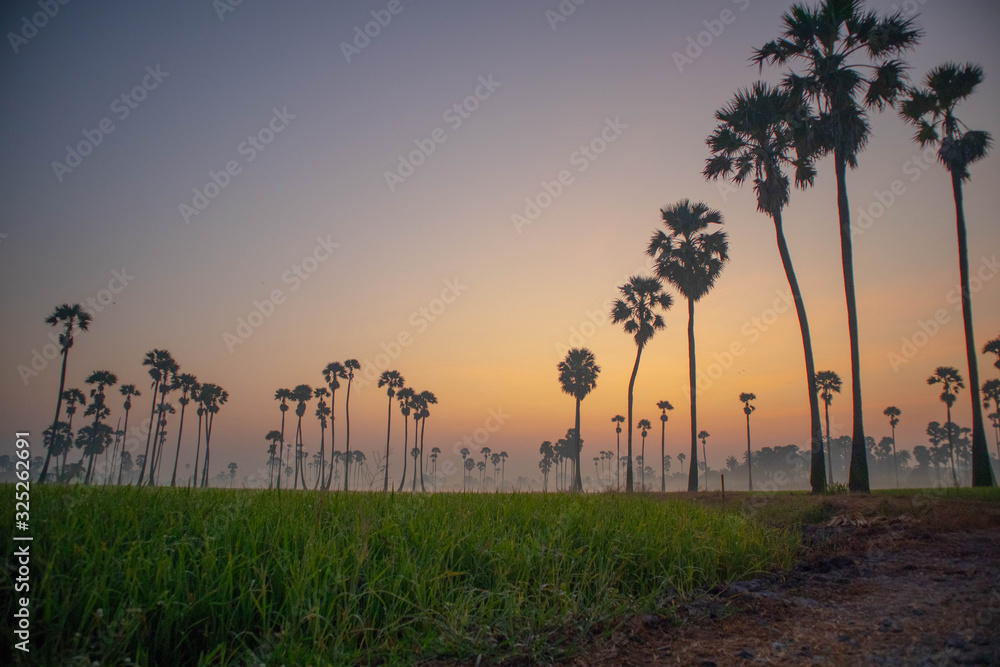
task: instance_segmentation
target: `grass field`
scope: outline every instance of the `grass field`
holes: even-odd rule
[[[412,664],[423,660],[518,655],[540,662],[573,652],[586,637],[695,589],[791,565],[798,547],[794,531],[766,527],[737,508],[707,508],[691,502],[611,495],[400,495],[249,491],[63,487],[32,487],[31,508],[31,655],[14,655],[21,664],[195,664]],[[4,632],[12,637],[13,572],[7,568],[0,584]],[[13,512],[13,488],[5,487],[0,505],[9,517]],[[11,523],[5,520],[0,535],[11,545]]]

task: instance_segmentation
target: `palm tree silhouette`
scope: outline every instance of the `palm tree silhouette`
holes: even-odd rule
[[[388,399],[387,435],[385,461],[384,482],[383,492],[388,492],[389,464],[389,451],[391,431],[391,423],[392,405],[396,390],[402,388],[404,384],[404,379],[398,371],[393,370],[391,371],[384,371],[379,378],[377,387],[386,387]]]
[[[321,439],[318,457],[318,470],[314,490],[318,490],[326,478],[325,469],[326,469],[325,452],[325,431],[328,426],[328,419],[331,414],[331,410],[325,401],[325,398],[330,396],[329,390],[325,387],[318,387],[314,389],[314,396],[319,399],[314,413],[320,423],[321,429]]]
[[[703,447],[703,456],[705,471],[705,490],[708,491],[708,484],[709,468],[707,460],[707,438],[711,436],[708,431],[702,430],[696,435],[701,440]],[[691,469],[695,468],[696,460],[692,459]],[[748,465],[750,465],[750,461],[748,461]],[[696,492],[699,489],[695,488]]]
[[[155,416],[157,401],[157,395],[160,391],[161,385],[167,383],[171,374],[176,372],[179,368],[168,350],[154,349],[145,354],[142,365],[148,367],[148,373],[152,380],[151,386],[152,390],[150,419],[147,435],[147,442],[143,456],[143,460],[137,482],[142,486],[147,463],[150,468],[150,480],[152,477],[152,471],[153,465],[152,456],[155,452],[154,427],[159,428],[158,421]],[[165,393],[161,398],[161,403],[165,402]],[[151,444],[154,451],[150,452]]]
[[[296,488],[300,478],[305,490],[307,487],[304,474],[304,466],[301,462],[304,447],[302,429],[302,420],[307,408],[307,403],[313,396],[313,390],[311,386],[304,384],[299,384],[292,391],[292,397],[297,403],[296,409],[297,423],[295,442],[295,468],[293,488]]]
[[[77,409],[76,407],[77,403],[85,407],[86,405],[86,396],[79,388],[71,388],[63,391],[62,398],[66,403],[66,413],[67,417],[66,430],[67,439],[58,439],[56,443],[50,442],[49,448],[55,447],[51,454],[56,457],[57,465],[57,480],[61,477],[66,462],[66,458],[72,442],[72,422]],[[59,465],[60,456],[61,454],[62,465]],[[57,443],[62,441],[62,445]]]
[[[669,418],[667,414],[667,410],[674,410],[673,405],[668,401],[665,400],[657,402],[656,407],[662,411],[660,416],[661,424],[661,492],[665,492],[666,464],[667,459],[665,455],[665,426]]]
[[[758,399],[754,393],[744,392],[739,395],[739,401],[744,404],[743,410],[746,417],[747,431],[747,457],[748,479],[748,491],[753,492],[752,479],[752,456],[751,443],[750,416],[756,407],[749,402],[753,401]]]
[[[505,463],[508,457],[508,453],[506,451],[502,451],[498,454],[501,458],[501,490],[504,486],[505,482]]]
[[[462,457],[463,463],[462,468],[466,471],[463,476],[463,493],[466,489],[466,485],[468,474],[468,472],[470,469],[466,464],[470,455],[470,450],[466,447],[462,447],[459,453]]]
[[[198,400],[205,414],[205,453],[202,487],[208,488],[210,456],[210,443],[214,425],[214,419],[221,406],[227,403],[229,397],[228,392],[218,385],[210,383],[202,384],[198,393]]]
[[[480,472],[480,490],[482,491],[485,486],[485,476],[486,464],[492,451],[491,447],[485,446],[481,448],[481,453],[483,456],[483,461],[481,465],[477,463],[477,467]]]
[[[347,379],[347,371],[343,364],[339,362],[331,362],[326,365],[322,372],[330,392],[331,402],[330,426],[331,430],[331,465],[329,477],[324,481],[323,486],[324,490],[329,490],[332,483],[334,467],[333,462],[333,455],[336,450],[335,445],[336,426],[335,419],[335,392],[340,386],[340,379]]]
[[[688,302],[688,346],[692,460],[688,491],[697,491],[697,438],[696,361],[694,323],[694,303],[704,297],[712,288],[728,260],[728,241],[725,231],[706,232],[710,224],[723,224],[722,214],[702,203],[693,204],[688,200],[681,200],[678,204],[661,209],[662,219],[669,233],[657,229],[650,241],[647,252],[656,262],[656,274],[674,286]]]
[[[181,406],[181,413],[178,431],[178,436],[175,457],[175,463],[173,469],[170,486],[175,488],[179,457],[179,453],[184,422],[185,410],[190,401],[190,397],[198,391],[200,385],[196,377],[191,374],[184,373],[174,377],[175,388],[181,390],[181,395],[178,399],[178,402]]]
[[[110,435],[110,427],[102,428],[101,421],[109,415],[110,411],[105,405],[105,388],[117,385],[118,379],[114,373],[102,370],[93,372],[84,382],[95,387],[90,391],[91,401],[84,415],[94,415],[94,420],[91,426],[91,432],[88,445],[85,450],[89,457],[85,480],[84,484],[90,484],[95,456],[103,453]]]
[[[645,492],[644,480],[645,462],[646,460],[644,452],[645,440],[649,430],[652,428],[651,422],[647,419],[640,419],[636,427],[641,431],[642,442],[641,447],[641,461],[637,461],[640,467],[640,488]]]
[[[994,354],[997,358],[993,365],[1000,371],[1000,336],[987,342],[982,349],[982,354]]]
[[[811,455],[810,477],[813,493],[822,493],[826,482],[822,435],[820,428],[818,403],[813,388],[815,384],[815,365],[806,310],[783,230],[782,211],[789,201],[790,183],[782,169],[794,166],[796,185],[803,189],[813,184],[815,173],[812,155],[806,142],[801,140],[801,123],[795,121],[809,114],[798,97],[788,92],[758,82],[751,89],[739,91],[726,107],[715,113],[719,124],[706,142],[714,155],[708,159],[703,173],[707,179],[727,178],[737,185],[741,185],[752,176],[759,211],[767,214],[773,220],[779,253],[796,309],[803,346],[810,413]]]
[[[803,64],[802,72],[788,71],[783,86],[813,108],[809,153],[833,153],[836,173],[839,226],[851,352],[853,423],[849,486],[851,491],[868,493],[870,488],[863,421],[859,342],[849,204],[846,186],[846,167],[857,167],[857,155],[866,145],[870,131],[867,109],[882,109],[905,90],[904,78],[905,64],[894,57],[916,44],[921,34],[901,11],[885,17],[863,10],[860,0],[824,0],[816,9],[796,5],[783,15],[783,31],[780,39],[774,40],[755,50],[752,61],[762,68],[765,63],[781,65]],[[863,103],[857,100],[862,91],[866,94]],[[871,70],[872,74],[866,78],[864,70]]]
[[[637,349],[636,357],[630,378],[627,401],[627,457],[626,492],[633,492],[632,449],[633,400],[634,387],[642,352],[656,332],[665,328],[663,317],[659,311],[667,311],[672,305],[672,297],[663,291],[663,286],[659,279],[652,277],[632,276],[627,283],[618,288],[623,298],[617,299],[612,308],[612,323],[617,324],[621,323],[625,332],[632,335]]]
[[[901,414],[901,410],[897,407],[893,406],[889,406],[882,413],[889,418],[889,422],[891,427],[893,450],[893,461],[897,486],[899,489],[899,470],[896,452],[896,446],[895,429],[899,422],[899,417]]]
[[[350,416],[349,405],[352,382],[356,371],[361,369],[358,361],[352,358],[344,361],[344,368],[346,369],[348,382],[347,393],[345,403],[346,427],[345,464],[344,491],[349,491],[348,482],[351,459],[350,450]]]
[[[120,460],[117,484],[121,485],[125,461],[124,456],[128,433],[128,422],[130,411],[132,407],[131,397],[138,397],[142,395],[133,384],[124,384],[119,387],[119,393],[126,398],[123,405],[125,412],[125,421],[123,429],[125,433],[122,442],[122,453]]]
[[[420,420],[420,464],[419,471],[421,487],[421,492],[426,492],[424,481],[423,463],[424,451],[424,436],[426,420],[429,415],[429,405],[437,404],[437,398],[432,392],[425,390],[419,394],[419,402],[420,408],[419,412]]]
[[[921,146],[938,145],[938,158],[951,174],[955,207],[964,328],[972,410],[972,486],[994,486],[994,481],[987,445],[979,392],[980,388],[973,323],[969,269],[967,233],[963,197],[963,182],[970,178],[969,165],[986,157],[992,139],[988,132],[971,130],[955,115],[957,105],[972,94],[983,79],[983,69],[977,65],[948,63],[935,68],[927,75],[923,89],[912,90],[901,106],[901,117],[918,127],[915,139]]]
[[[681,469],[680,471],[683,476],[683,468],[684,462],[686,459],[686,455],[682,452],[677,455],[677,458],[680,463]]]
[[[575,441],[573,451],[575,470],[572,491],[583,492],[581,472],[580,429],[581,424],[580,413],[580,406],[583,399],[595,388],[600,369],[596,362],[593,352],[586,348],[575,348],[568,351],[563,361],[558,363],[559,380],[562,391],[574,397],[575,401]]]
[[[415,493],[418,474],[418,458],[420,453],[419,444],[419,434],[425,402],[421,394],[415,393],[411,401],[412,413],[414,421],[414,438],[413,447],[410,451],[410,455],[414,460],[414,468],[412,476],[411,492]]]
[[[621,424],[625,421],[625,417],[621,415],[615,415],[611,421],[616,424],[617,445],[616,446],[616,456],[615,461],[617,462],[621,459],[620,450],[620,437],[622,430]],[[616,465],[616,490],[621,491],[620,476],[621,466]]]
[[[953,482],[957,488],[959,484],[955,470],[954,445],[954,429],[947,427],[952,423],[951,410],[957,399],[958,390],[964,387],[964,381],[956,368],[952,367],[942,367],[937,368],[934,374],[927,379],[928,385],[942,384],[942,391],[940,398],[946,405],[947,415],[946,428],[948,432],[949,451],[952,463],[953,475]]]
[[[437,461],[441,453],[440,448],[435,446],[431,450],[430,458],[432,466],[433,490],[437,492]],[[506,457],[506,452],[503,452],[502,455],[505,460]]]
[[[275,467],[278,467],[279,472],[278,476],[280,481],[280,458],[275,455],[278,445],[282,440],[282,435],[280,431],[276,430],[270,430],[265,437],[265,440],[271,443],[268,448],[269,454],[268,469],[269,467],[269,489],[273,487],[274,482],[272,478],[274,473]]]
[[[52,314],[46,318],[45,323],[54,326],[62,326],[63,330],[58,337],[61,349],[62,364],[59,388],[57,395],[57,403],[52,428],[54,434],[58,431],[57,424],[60,415],[66,376],[69,349],[74,345],[74,330],[87,331],[92,320],[92,315],[84,310],[80,304],[63,304],[56,307]],[[45,482],[52,454],[51,448],[47,453],[39,479],[39,483]]]
[[[833,473],[832,454],[830,440],[830,432],[829,409],[834,397],[833,393],[840,393],[842,385],[841,379],[837,373],[833,371],[827,370],[816,373],[814,390],[824,402],[825,416],[826,436],[828,463],[828,482],[831,486],[834,482]]]
[[[543,475],[543,492],[548,492],[548,480],[555,454],[553,446],[550,441],[542,441],[539,451],[542,456],[539,467]]]
[[[982,389],[983,403],[983,407],[988,409],[989,401],[993,400],[995,411],[990,416],[993,421],[996,435],[997,456],[1000,458],[1000,420],[994,415],[1000,415],[1000,379],[991,379],[984,383]]]
[[[286,388],[281,388],[275,391],[274,399],[280,402],[279,407],[281,414],[281,421],[279,449],[279,472],[277,480],[277,489],[280,493],[281,485],[281,476],[280,472],[284,467],[284,448],[285,413],[290,409],[286,401],[293,400],[293,395],[291,390]],[[195,473],[197,479],[197,465]]]
[[[470,457],[464,460],[463,466],[466,472],[466,481],[469,477],[471,472],[475,467],[475,461]],[[463,482],[463,492],[465,489],[465,482]]]
[[[414,400],[416,393],[412,388],[404,387],[397,391],[396,396],[401,413],[404,418],[404,440],[402,449],[404,458],[404,465],[399,487],[396,491],[401,493],[404,487],[407,468],[407,460],[409,456],[408,445],[408,422],[409,416],[414,407]]]

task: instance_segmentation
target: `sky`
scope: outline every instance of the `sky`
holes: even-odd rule
[[[746,447],[742,391],[758,395],[753,424],[754,447],[808,442],[808,405],[799,332],[769,219],[757,212],[752,192],[705,181],[701,174],[716,110],[760,77],[776,83],[781,71],[751,66],[752,49],[777,36],[786,1],[724,0],[684,4],[633,0],[295,2],[36,2],[2,4],[0,190],[0,427],[2,452],[13,452],[14,432],[29,431],[38,455],[59,386],[59,364],[45,319],[59,303],[89,303],[95,320],[70,351],[67,387],[80,387],[93,370],[110,370],[150,395],[142,357],[151,348],[169,349],[183,370],[230,392],[213,431],[213,474],[235,460],[242,476],[264,470],[267,431],[279,427],[276,388],[320,384],[325,364],[356,357],[362,365],[351,395],[352,450],[385,451],[387,397],[373,382],[384,369],[399,370],[411,388],[433,391],[439,400],[426,424],[426,447],[440,446],[445,470],[467,438],[508,455],[506,477],[537,477],[538,443],[560,438],[573,423],[574,401],[559,389],[556,366],[569,347],[588,346],[603,370],[582,407],[583,461],[616,444],[611,416],[624,413],[635,344],[608,316],[618,285],[651,266],[644,250],[664,207],[684,199],[703,202],[723,213],[732,256],[715,289],[696,305],[697,364],[705,376],[699,398],[698,429],[709,430],[708,459],[714,469]],[[890,433],[884,407],[900,406],[899,448],[925,444],[927,421],[944,421],[944,407],[925,379],[941,364],[966,371],[951,183],[946,171],[912,141],[912,130],[891,111],[873,116],[871,140],[847,178],[853,224],[866,432],[877,439]],[[830,408],[833,435],[850,433],[850,365],[832,159],[825,159],[812,189],[794,192],[783,219],[809,316],[817,367],[838,371],[846,386]],[[926,35],[906,58],[914,80],[945,61],[980,63],[987,79],[959,111],[969,126],[997,133],[1000,5],[989,1],[869,1],[870,9],[913,14]],[[999,168],[995,154],[974,166],[965,194],[977,344],[1000,333]],[[688,450],[686,307],[675,292],[675,304],[644,353],[635,389],[635,418],[657,419],[656,401],[670,400],[667,453]],[[390,476],[398,481],[403,421],[394,411]],[[305,450],[315,453],[320,430],[309,406]],[[343,449],[344,392],[337,393],[337,447]],[[969,425],[968,393],[956,406],[956,422]],[[186,436],[181,462],[193,460],[193,428]],[[997,376],[989,358],[979,358],[982,380]],[[111,420],[124,416],[116,393]]]

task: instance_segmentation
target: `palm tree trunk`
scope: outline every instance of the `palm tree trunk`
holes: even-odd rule
[[[426,421],[426,415],[421,421],[420,444],[420,468],[419,472],[420,476],[421,491],[425,493],[426,492],[423,469],[424,451],[424,433]]]
[[[197,434],[198,433],[196,452],[196,457],[193,474],[191,481],[191,486],[196,488],[197,484],[200,456],[201,435],[203,414],[199,407],[198,416]]]
[[[661,465],[661,493],[665,492],[665,477],[666,473],[665,464],[665,423],[667,422],[661,420],[661,455],[660,459]]]
[[[205,418],[205,434],[206,454],[204,462],[202,487],[207,489],[208,485],[209,474],[210,454],[210,441],[212,429],[214,421],[214,413],[210,412]]]
[[[61,409],[62,398],[65,386],[66,370],[67,372],[68,347],[64,347],[62,351],[63,360],[62,361],[61,375],[55,415],[52,426],[52,441],[49,445],[42,471],[39,476],[39,483],[45,482],[50,462],[52,445],[54,444],[56,435],[56,426]]]
[[[388,492],[389,464],[389,451],[390,447],[391,425],[392,403],[392,396],[389,396],[388,401],[387,432],[385,462],[384,485],[383,492]]]
[[[344,489],[345,492],[349,490],[349,483],[348,485],[351,458],[350,453],[350,421],[349,404],[351,389],[351,379],[349,379],[345,404],[346,426],[345,462]]]
[[[752,481],[752,465],[751,442],[750,419],[750,414],[746,413],[747,431],[747,455],[748,477],[748,491],[753,492]]]
[[[954,449],[953,433],[955,426],[952,425],[951,416],[951,408],[950,404],[947,404],[947,421],[945,426],[948,435],[949,451],[954,485],[957,489],[959,485],[956,471]]]
[[[825,407],[826,447],[827,447],[828,469],[828,484],[832,486],[834,482],[833,477],[832,450],[832,446],[830,436],[829,411],[829,404],[824,401]]]
[[[633,402],[634,386],[640,361],[643,346],[637,344],[637,353],[630,379],[628,390],[627,403],[627,425],[628,429],[627,438],[627,460],[626,483],[626,492],[629,493],[633,492],[632,448]]]
[[[815,381],[816,375],[809,326],[801,290],[798,283],[784,234],[782,217],[780,209],[772,217],[775,227],[777,244],[782,263],[795,305],[803,344],[810,412],[811,453],[810,480],[813,493],[823,493],[826,475],[823,453],[823,438],[820,424],[818,399],[815,389]],[[832,457],[829,475],[832,484]],[[846,211],[846,190],[844,195]],[[829,449],[829,440],[826,447]]]
[[[408,445],[408,415],[404,415],[404,444],[403,448],[404,458],[404,466],[401,481],[397,492],[401,493],[404,487],[407,468],[407,461],[409,454],[406,450]]]
[[[851,353],[853,425],[849,480],[849,491],[870,494],[870,483],[863,422],[863,411],[860,369],[859,335],[853,264],[853,257],[848,196],[846,186],[846,161],[840,150],[836,149],[834,154],[837,181],[839,226]]]
[[[621,488],[620,472],[621,472],[620,442],[620,424],[616,428],[617,441],[616,450],[615,466],[616,470],[616,490],[620,492]],[[634,383],[634,371],[633,374],[633,378],[632,382]],[[631,397],[631,387],[629,393]]]
[[[688,323],[689,381],[691,415],[690,416],[691,440],[691,461],[689,469],[688,492],[697,492],[699,485],[698,475],[697,432],[696,364],[694,325],[694,301],[688,298]]]
[[[955,204],[962,297],[963,319],[969,377],[969,390],[972,408],[972,486],[990,487],[995,485],[986,440],[982,411],[977,354],[974,336],[968,257],[967,234],[964,212],[962,180],[958,173],[952,172],[953,191]]]
[[[334,456],[335,450],[335,391],[331,386],[331,414],[330,418],[331,438],[331,463],[329,476],[323,483],[324,490],[328,490],[332,484],[335,466],[335,460]]]
[[[414,456],[414,470],[412,476],[412,484],[411,493],[415,493],[416,489],[417,473],[417,465],[416,456]],[[418,446],[418,438],[419,428],[417,423],[417,419],[415,416],[415,422],[414,445],[413,450],[417,450]],[[484,473],[485,475],[485,468]]]
[[[321,437],[320,454],[319,469],[314,487],[314,490],[319,489],[321,481],[325,479],[325,428],[321,421]]]
[[[152,436],[154,425],[156,402],[156,396],[159,386],[158,379],[153,386],[151,407],[150,420],[147,436],[147,441],[143,457],[143,463],[138,478],[138,485],[141,486],[143,482],[145,472],[149,457],[150,441]]]
[[[580,443],[581,437],[580,433],[581,423],[581,416],[580,411],[581,401],[577,397],[575,407],[575,436],[574,449],[575,471],[574,491],[581,492],[583,491],[581,472],[581,448]]]
[[[124,458],[125,448],[127,443],[128,433],[128,428],[127,428],[130,410],[126,410],[124,428],[123,430],[125,434],[122,440],[122,450],[119,462],[119,471],[117,481],[117,485],[121,485],[122,481]]]
[[[279,461],[277,480],[277,489],[280,494],[281,484],[281,480],[285,466],[283,456],[284,452],[283,448],[284,444],[285,412],[286,411],[281,411],[281,437],[279,445],[279,456],[278,463]],[[197,485],[197,476],[196,474],[196,487]]]
[[[891,426],[892,435],[893,453],[893,458],[895,474],[896,483],[898,489],[899,487],[898,462],[896,452],[895,427]]]
[[[176,477],[179,459],[179,452],[185,416],[186,404],[182,404],[180,419],[178,430],[178,435],[177,446],[175,456],[175,461],[170,486],[175,488],[176,484]]]

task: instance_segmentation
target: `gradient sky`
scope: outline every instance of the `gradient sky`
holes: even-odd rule
[[[785,1],[745,0],[687,3],[587,0],[562,22],[549,22],[559,2],[401,1],[399,13],[349,62],[341,46],[390,2],[244,2],[224,13],[203,2],[70,2],[26,40],[12,38],[39,9],[37,2],[6,2],[0,11],[1,53],[0,275],[3,281],[0,410],[3,451],[13,450],[13,432],[31,430],[38,454],[60,379],[56,360],[25,380],[20,372],[56,331],[42,322],[56,304],[99,298],[118,270],[129,278],[71,351],[67,386],[80,386],[91,370],[106,369],[149,393],[142,357],[151,348],[169,348],[184,370],[230,391],[213,437],[213,473],[236,460],[243,475],[263,467],[266,432],[280,424],[274,389],[320,382],[325,363],[357,357],[371,375],[393,367],[417,390],[430,389],[440,398],[427,424],[427,443],[457,461],[452,445],[486,425],[492,409],[505,418],[486,444],[509,453],[507,479],[537,475],[538,443],[561,437],[573,421],[573,399],[560,392],[555,367],[565,346],[587,345],[603,368],[596,388],[583,404],[584,461],[615,444],[610,416],[623,413],[635,344],[606,317],[617,286],[647,265],[644,249],[664,206],[688,197],[724,212],[733,261],[696,311],[699,366],[717,376],[699,399],[699,427],[710,430],[709,461],[714,469],[746,445],[739,392],[755,391],[754,446],[807,442],[808,417],[798,320],[782,300],[787,291],[769,219],[757,212],[751,191],[729,192],[701,178],[714,111],[759,76],[747,61],[752,49],[777,35]],[[944,420],[944,407],[924,381],[939,364],[966,370],[960,308],[952,294],[959,278],[950,179],[938,164],[921,169],[911,129],[888,112],[873,118],[872,140],[848,178],[852,217],[876,215],[854,242],[867,434],[887,436],[886,405],[901,407],[900,448],[923,444],[928,420]],[[808,309],[818,368],[837,370],[849,388],[849,359],[832,160],[822,161],[815,189],[794,193],[784,221]],[[970,126],[997,134],[1000,6],[993,1],[911,2],[927,35],[908,57],[914,79],[946,60],[978,62],[987,79],[960,113]],[[976,166],[965,192],[972,271],[983,273],[973,300],[978,345],[1000,332],[999,163],[994,155]],[[655,401],[669,399],[668,454],[688,447],[686,309],[679,299],[644,355],[635,393],[636,418],[656,419]],[[385,393],[362,382],[352,394],[352,446],[374,455],[385,443]],[[179,209],[232,160],[240,171],[188,224]],[[224,337],[277,288],[284,298],[248,339],[231,350]],[[518,230],[511,221],[565,169],[573,179],[536,220]],[[107,119],[115,127],[71,172],[57,174],[52,165]],[[405,181],[390,188],[384,175],[436,132],[444,140]],[[124,118],[122,96],[151,78],[146,67],[166,74]],[[302,281],[293,271],[317,250],[318,238],[339,246]],[[833,434],[851,430],[848,392],[834,400]],[[283,128],[260,152],[243,143],[273,122]],[[592,161],[577,151],[603,133],[616,139]],[[709,44],[680,68],[675,57],[714,27]],[[484,99],[464,118],[449,110],[478,90]],[[917,332],[941,308],[943,325],[927,340]],[[315,452],[319,425],[309,417],[305,449]],[[392,474],[398,478],[401,428],[393,438]],[[959,401],[955,420],[968,425],[967,393]],[[895,180],[899,194],[882,210],[878,204]],[[746,351],[730,361],[723,354],[736,342]],[[891,363],[917,337],[906,363]],[[900,4],[868,2],[882,13]],[[996,375],[982,356],[983,379]],[[116,393],[112,423],[123,413]]]

